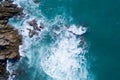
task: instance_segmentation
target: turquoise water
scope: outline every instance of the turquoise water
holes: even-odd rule
[[[16,65],[15,67],[20,74],[14,79],[18,80],[120,80],[120,68],[119,57],[120,57],[119,53],[120,43],[119,44],[120,37],[119,32],[120,34],[120,16],[119,18],[120,10],[120,1],[118,0],[83,0],[41,0],[39,4],[35,4],[30,0],[29,1],[25,0],[16,0],[16,3],[23,7],[24,7],[24,12],[28,15],[24,17],[26,18],[20,19],[11,19],[10,22],[11,23],[16,27],[14,28],[18,28],[20,32],[23,36],[23,44],[20,48],[20,52],[23,57]],[[38,23],[42,22],[45,26],[45,29],[41,32],[40,32],[38,36],[34,36],[31,40],[28,36],[26,28],[30,28],[30,27],[27,23],[27,21],[29,21],[34,18],[38,20]],[[88,25],[87,26],[87,32],[84,34],[81,30],[79,31],[78,32],[80,32],[79,37],[76,37],[76,35],[71,35],[68,30],[70,30],[74,33],[78,35],[77,31],[78,30],[82,24]],[[57,25],[59,29],[60,27],[60,32],[54,32],[54,26],[56,26]],[[83,37],[84,39],[84,45],[83,43],[80,47],[78,43],[82,40]],[[67,28],[65,27],[66,23],[69,27]],[[70,27],[74,27],[74,29],[70,29],[72,28]],[[56,34],[60,34],[61,35],[56,35]],[[77,30],[75,30],[76,27]],[[23,30],[23,32],[20,31]]]

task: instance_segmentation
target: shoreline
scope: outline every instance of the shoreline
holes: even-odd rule
[[[14,16],[19,16],[23,14],[22,11],[24,10],[21,8],[17,6],[19,5],[13,4],[14,3],[10,0],[5,0],[7,1],[0,1],[0,80],[8,80],[10,73],[7,71],[6,66],[7,68],[7,61],[14,63],[20,59],[19,49],[19,45],[23,44],[22,43],[22,36],[17,32],[19,31],[15,30],[11,24],[8,24],[9,18],[12,18]]]

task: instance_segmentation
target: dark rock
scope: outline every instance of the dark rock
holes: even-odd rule
[[[39,0],[34,0],[34,4],[35,2],[36,4],[40,2]]]
[[[38,35],[38,32],[36,30],[32,30],[27,28],[28,31],[29,29],[29,36],[31,39],[34,35]]]
[[[34,18],[33,20],[28,22],[29,25],[33,27],[33,31],[32,29],[28,29],[27,27],[27,30],[29,30],[29,36],[30,38],[34,36],[34,35],[38,35],[38,31],[42,31],[40,30],[44,28],[44,24],[41,23],[39,27],[37,23],[37,22]]]

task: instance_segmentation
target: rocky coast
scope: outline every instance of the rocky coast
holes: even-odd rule
[[[17,33],[19,32],[15,29],[14,29],[12,25],[8,23],[9,19],[15,16],[16,16],[16,17],[21,15],[23,10],[23,9],[19,7],[10,0],[3,0],[5,1],[0,0],[0,80],[6,80],[8,79],[9,73],[6,69],[7,63],[7,61],[18,61],[20,59],[19,50],[19,45],[23,44],[22,43],[22,36]]]

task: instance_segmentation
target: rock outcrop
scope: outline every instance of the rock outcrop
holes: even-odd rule
[[[39,25],[38,27],[37,20],[33,19],[32,21],[28,21],[28,24],[34,28],[32,29],[27,28],[28,31],[29,29],[29,36],[31,39],[34,35],[38,35],[38,32],[42,30],[43,28],[44,30],[44,24],[42,23],[40,23],[40,27]]]
[[[7,60],[12,61],[20,60],[19,59],[20,57],[19,53],[18,49],[19,51],[19,45],[23,42],[21,41],[22,39],[21,35],[18,34],[18,31],[13,28],[12,25],[8,24],[9,17],[10,18],[12,18],[14,16],[18,16],[22,14],[22,11],[23,9],[16,6],[18,5],[14,4],[13,4],[11,0],[6,0],[4,1],[0,0],[0,80],[7,80],[8,78],[9,72],[6,70]]]

